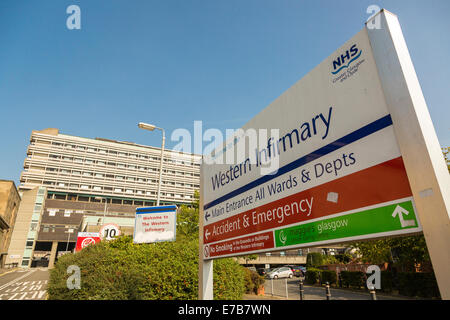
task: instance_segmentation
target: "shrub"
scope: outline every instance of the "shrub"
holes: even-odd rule
[[[336,272],[332,270],[322,270],[320,274],[320,280],[322,284],[325,284],[327,281],[331,286],[331,284],[335,284],[337,279]]]
[[[265,281],[264,277],[260,276],[256,271],[251,270],[247,268],[244,268],[245,274],[245,292],[248,293],[253,293],[257,294],[258,292],[258,288],[262,285],[263,285]]]
[[[319,281],[320,277],[321,270],[314,268],[308,268],[306,272],[305,278],[305,282],[308,284],[315,284]]]
[[[64,300],[108,300],[181,299],[197,299],[198,293],[198,239],[182,242],[164,242],[153,244],[133,244],[131,237],[123,236],[115,240],[92,245],[74,254],[67,254],[61,257],[50,272],[50,278],[48,286],[49,299]],[[238,263],[231,259],[220,259],[214,261],[214,299],[240,299],[244,291],[244,276],[242,268]],[[80,267],[81,277],[81,289],[68,290],[66,283],[68,278],[67,269],[71,264]]]
[[[381,291],[386,293],[390,293],[393,291],[394,285],[392,273],[388,271],[381,271],[380,275],[381,279]]]
[[[323,255],[321,253],[317,252],[311,252],[313,253],[308,253],[307,256],[306,267],[309,268],[315,268],[320,266],[323,265],[324,259]]]
[[[365,277],[364,273],[360,271],[341,271],[340,274],[341,285],[347,287],[353,287],[357,288],[364,287],[366,286]]]
[[[440,297],[439,291],[435,277],[433,273],[425,273],[405,272],[403,273],[397,273],[397,289],[399,290],[399,294],[411,297],[418,296],[424,298]]]

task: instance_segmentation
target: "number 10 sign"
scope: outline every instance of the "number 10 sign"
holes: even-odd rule
[[[111,223],[110,223],[102,226],[99,233],[102,240],[111,240],[118,236],[120,236],[121,232],[119,226],[115,224]]]

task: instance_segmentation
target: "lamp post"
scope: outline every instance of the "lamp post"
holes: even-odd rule
[[[160,159],[159,178],[157,194],[157,201],[156,206],[159,206],[160,200],[160,194],[162,179],[162,175],[163,157],[164,153],[165,137],[165,132],[163,128],[157,127],[153,125],[141,122],[138,125],[138,127],[145,130],[152,131],[155,129],[161,130],[162,134],[162,139],[161,154]]]
[[[105,205],[104,210],[102,223],[105,224],[106,213],[107,209],[107,198],[105,197],[95,197],[96,200],[105,200]]]

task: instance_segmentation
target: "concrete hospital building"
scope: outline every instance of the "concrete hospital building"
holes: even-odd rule
[[[78,231],[98,232],[100,226],[106,223],[116,223],[120,228],[122,233],[133,234],[135,209],[142,206],[152,206],[156,204],[161,149],[132,143],[99,138],[91,139],[62,134],[56,128],[32,132],[20,179],[19,190],[22,197],[8,252],[7,263],[17,263],[23,267],[31,267],[34,261],[48,259],[50,268],[59,255],[74,249]],[[191,204],[194,198],[194,191],[199,189],[201,155],[164,150],[160,204]]]

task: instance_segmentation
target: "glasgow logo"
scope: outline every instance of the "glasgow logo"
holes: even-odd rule
[[[330,72],[334,75],[338,74],[339,72],[345,68],[348,68],[352,62],[356,60],[361,56],[362,52],[362,50],[358,50],[357,46],[355,43],[350,49],[345,52],[345,54],[341,54],[337,59],[333,60],[333,70],[335,71]]]

